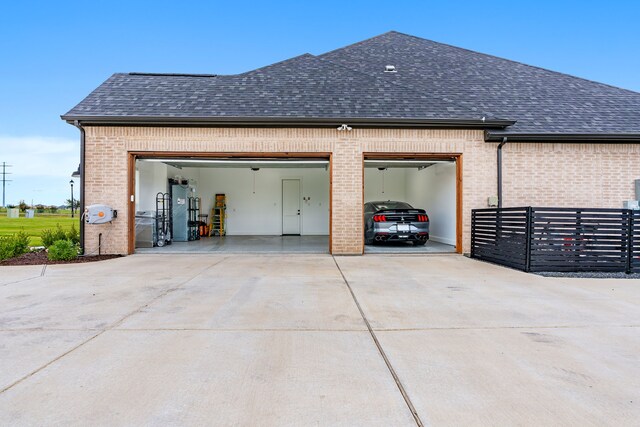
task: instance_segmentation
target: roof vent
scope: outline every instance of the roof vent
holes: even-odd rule
[[[395,66],[393,65],[387,65],[386,64],[384,73],[396,73],[397,71]]]

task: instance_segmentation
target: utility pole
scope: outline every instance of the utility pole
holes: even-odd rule
[[[7,167],[12,167],[11,165],[7,165],[6,162],[2,162],[2,208],[6,207],[5,201],[6,187],[6,182],[10,182],[11,180],[6,179],[6,176],[12,174],[8,172],[6,172]]]

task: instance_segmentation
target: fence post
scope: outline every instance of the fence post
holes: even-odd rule
[[[475,238],[476,230],[475,232],[476,220],[476,212],[475,208],[472,212],[471,233],[471,250],[470,257],[473,258],[475,257]]]
[[[625,270],[625,274],[630,274],[632,265],[633,253],[633,230],[634,226],[633,219],[633,210],[625,210],[628,216],[627,241],[627,254]]]
[[[532,235],[533,213],[533,207],[527,207],[526,214],[526,230],[525,234],[526,238],[526,251],[525,268],[525,272],[529,272],[531,264],[531,257]]]

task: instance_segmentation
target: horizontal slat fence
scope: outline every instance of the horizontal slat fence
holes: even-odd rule
[[[631,255],[630,258],[630,272],[636,273],[640,273],[640,211],[634,209],[632,216],[632,226],[630,250]]]
[[[526,243],[529,208],[503,208],[501,209],[478,209],[472,211],[472,237],[471,256],[477,258],[523,270],[526,270],[527,254]]]
[[[524,207],[520,208],[478,209],[472,211],[472,238],[471,257],[505,265],[525,271],[582,272],[586,271],[599,272],[640,272],[640,211],[621,209],[556,208],[543,207]]]

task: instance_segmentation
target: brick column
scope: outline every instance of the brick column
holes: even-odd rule
[[[332,253],[336,255],[343,255],[362,254],[363,248],[363,173],[362,146],[357,142],[355,135],[347,134],[335,143],[332,162]],[[354,129],[353,134],[358,133]]]

